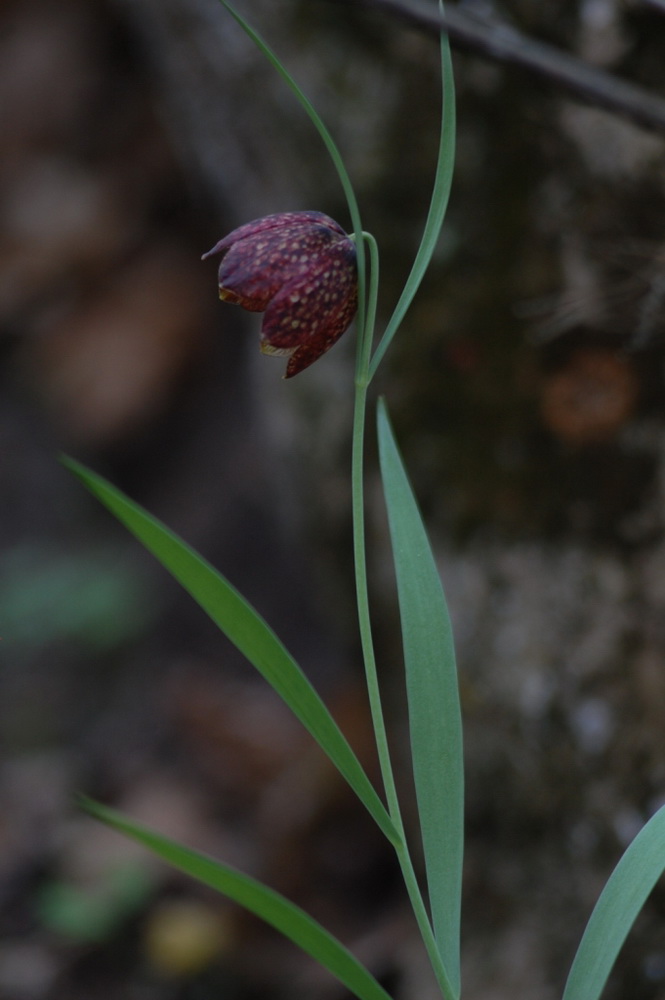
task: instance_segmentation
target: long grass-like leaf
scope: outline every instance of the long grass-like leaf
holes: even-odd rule
[[[378,415],[379,454],[397,581],[406,674],[412,759],[433,923],[438,947],[449,979],[456,996],[460,993],[460,922],[463,843],[463,759],[461,716],[452,632],[441,581],[422,520],[393,435],[385,406],[380,401]]]
[[[665,869],[665,806],[662,806],[646,824],[628,847],[613,872],[597,902],[577,951],[566,985],[563,1000],[598,1000],[621,948],[636,918],[653,888]]]
[[[370,379],[373,377],[408,309],[422,281],[436,247],[447,208],[452,182],[454,167],[456,122],[454,81],[449,43],[446,34],[441,33],[442,119],[439,148],[434,185],[429,210],[419,248],[410,273],[398,302],[372,358],[370,369]]]
[[[236,902],[271,925],[301,948],[340,981],[360,1000],[391,1000],[386,991],[348,949],[303,910],[273,890],[254,879],[226,865],[203,854],[187,848],[137,823],[117,812],[84,798],[83,806],[93,816],[145,846],[171,865]]]
[[[274,688],[333,762],[364,804],[388,839],[394,844],[402,841],[385,808],[353,751],[316,691],[278,638],[263,619],[226,579],[192,549],[160,522],[106,481],[68,457],[63,463],[139,540],[192,596],[226,635]]]

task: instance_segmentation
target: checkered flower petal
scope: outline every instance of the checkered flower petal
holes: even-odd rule
[[[239,227],[219,242],[203,258],[222,252],[223,256],[219,269],[219,294],[222,299],[251,311],[265,312],[261,335],[262,352],[290,356],[285,377],[291,377],[310,365],[331,347],[350,325],[357,308],[357,270],[355,245],[338,224],[328,216],[317,212],[295,212],[271,215]]]

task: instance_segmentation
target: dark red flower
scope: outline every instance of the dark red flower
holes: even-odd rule
[[[219,253],[224,255],[219,268],[219,294],[221,299],[255,312],[265,312],[261,330],[261,350],[265,353],[289,356],[285,377],[292,377],[313,363],[337,341],[349,326],[357,310],[357,274],[355,244],[334,220],[322,213],[306,211],[270,215],[239,227],[214,246],[203,258]]]

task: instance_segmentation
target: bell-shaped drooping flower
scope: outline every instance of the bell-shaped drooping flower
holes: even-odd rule
[[[255,312],[265,312],[261,332],[261,350],[265,353],[289,356],[285,377],[292,377],[313,363],[337,341],[349,326],[357,310],[357,269],[355,244],[333,219],[319,212],[304,211],[270,215],[239,227],[215,245],[202,259],[220,253],[224,255],[219,268],[219,294],[221,299]]]

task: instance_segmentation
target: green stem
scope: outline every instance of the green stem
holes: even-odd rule
[[[365,538],[363,471],[365,418],[366,414],[367,384],[366,379],[356,381],[353,429],[352,480],[352,497],[354,536],[354,555],[360,636],[365,666],[368,693],[379,760],[389,813],[401,840],[395,849],[415,917],[434,972],[445,1000],[456,1000],[456,996],[441,959],[407,845],[390,756],[384,717],[381,703],[369,608]]]
[[[367,386],[369,382],[368,374],[374,334],[377,304],[379,276],[379,255],[377,243],[372,234],[363,230],[361,243],[357,245],[357,256],[359,265],[358,274],[359,297],[357,327],[358,342],[357,346],[355,379],[357,385],[363,384]],[[365,258],[366,248],[369,252],[370,265],[368,270]],[[367,287],[369,275],[369,289]]]
[[[364,447],[369,370],[377,297],[379,260],[376,242],[370,234],[362,233],[370,255],[370,282],[367,297],[367,310],[360,328],[357,354],[352,442],[352,501],[355,572],[359,627],[368,693],[379,762],[390,816],[399,835],[399,842],[394,845],[411,905],[434,972],[445,1000],[457,1000],[442,961],[408,848],[391,761],[379,686],[370,615],[365,536],[364,474]],[[359,255],[365,249],[361,245]]]

